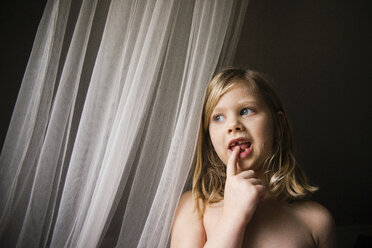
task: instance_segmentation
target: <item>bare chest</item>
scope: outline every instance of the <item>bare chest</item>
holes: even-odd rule
[[[279,206],[273,209],[272,207],[266,208],[265,207],[257,209],[255,214],[251,221],[248,224],[245,231],[244,238],[243,247],[266,248],[274,247],[305,248],[316,247],[313,240],[311,233],[304,223],[293,214],[286,207]],[[207,207],[203,218],[203,222],[207,238],[213,234],[215,228],[218,224],[222,212],[223,204],[216,207]]]

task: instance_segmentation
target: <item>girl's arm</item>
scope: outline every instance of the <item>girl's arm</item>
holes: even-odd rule
[[[245,225],[242,223],[234,223],[229,219],[225,219],[221,218],[217,226],[212,234],[211,234],[204,247],[207,248],[215,248],[219,247],[228,248],[241,248],[243,243],[245,230]]]
[[[194,208],[193,197],[190,190],[182,195],[176,213],[172,229],[171,242],[171,248],[188,248],[211,247],[215,248],[222,247],[241,247],[243,239],[245,227],[244,223],[239,223],[231,221],[231,219],[225,219],[221,218],[217,226],[207,243],[206,236],[202,218]]]
[[[312,201],[307,201],[299,204],[295,211],[300,214],[299,215],[301,219],[308,227],[315,243],[316,247],[321,248],[332,248],[336,247],[336,235],[334,219],[328,210],[320,204]]]
[[[261,181],[256,176],[255,172],[252,170],[244,171],[240,173],[237,173],[237,159],[240,149],[238,145],[232,152],[228,161],[226,171],[226,179],[224,195],[224,201],[223,212],[218,224],[213,233],[209,236],[205,247],[214,247],[238,248],[242,247],[246,226],[252,218],[257,206],[257,205],[265,193],[265,188]]]
[[[312,232],[318,248],[336,248],[336,231],[334,219],[330,213],[326,208],[319,204],[314,202],[309,202],[310,207],[311,211],[308,211],[307,216],[308,219],[311,219],[311,226]]]
[[[232,153],[228,162],[227,169],[227,177],[225,187],[223,212],[218,223],[213,232],[209,236],[207,241],[202,218],[194,209],[193,198],[190,192],[185,193],[181,198],[177,209],[172,231],[171,248],[180,247],[211,247],[216,248],[220,247],[227,248],[240,248],[243,242],[245,229],[247,224],[252,217],[256,209],[257,205],[264,193],[264,187],[259,179],[256,178],[254,171],[243,171],[237,175],[237,158],[240,148],[236,148]]]

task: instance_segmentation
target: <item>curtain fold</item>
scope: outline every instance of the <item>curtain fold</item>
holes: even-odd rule
[[[61,53],[63,36],[60,35],[66,27],[69,11],[69,0],[59,4],[49,2],[46,7],[44,14],[39,26],[34,45],[24,77],[3,149],[0,160],[0,170],[1,182],[0,192],[1,198],[0,208],[1,212],[0,223],[0,233],[5,247],[13,247],[17,242],[19,233],[27,217],[29,212],[35,210],[30,201],[32,194],[35,194],[33,183],[34,179],[37,175],[38,165],[48,123],[50,116],[50,111],[53,100],[53,93],[57,84],[56,79],[59,60]],[[43,221],[36,222],[38,230],[42,229]]]
[[[167,247],[173,217],[178,200],[186,185],[193,162],[204,92],[207,83],[216,69],[231,64],[248,0],[215,1],[211,0],[112,0],[55,1],[49,0],[39,27],[2,153],[0,159],[0,246],[12,247]]]

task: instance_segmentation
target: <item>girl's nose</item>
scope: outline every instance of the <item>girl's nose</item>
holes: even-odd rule
[[[230,133],[242,131],[244,128],[239,121],[235,120],[232,122],[231,122],[228,128],[228,132],[230,135]]]

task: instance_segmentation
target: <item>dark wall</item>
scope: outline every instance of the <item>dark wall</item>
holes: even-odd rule
[[[370,9],[367,8],[367,2],[350,1],[282,0],[250,0],[235,61],[236,65],[244,66],[266,73],[274,80],[278,92],[285,106],[294,131],[298,159],[313,184],[320,186],[320,190],[315,194],[314,198],[332,211],[338,225],[355,225],[372,224],[372,170],[371,93],[370,83],[371,79],[370,49],[371,39],[369,21]]]
[[[1,4],[0,11],[1,30],[0,49],[1,49],[0,70],[1,75],[0,92],[1,119],[0,126],[0,151],[2,148],[3,144],[15,103],[25,70],[32,47],[33,41],[35,37],[38,25],[42,15],[45,6],[46,0],[36,0],[28,1],[25,0],[21,1],[5,1]]]
[[[267,74],[275,80],[278,92],[282,99],[293,127],[297,148],[298,159],[305,169],[312,182],[320,187],[320,191],[314,197],[332,211],[338,225],[355,225],[372,224],[372,204],[370,200],[372,195],[372,157],[371,146],[372,134],[370,129],[372,125],[371,117],[370,62],[371,55],[369,45],[371,44],[367,2],[308,0],[250,0],[235,63],[238,65],[247,66]],[[1,103],[2,111],[0,135],[2,146],[36,31],[46,1],[21,1],[1,5],[1,16],[2,35],[1,44]]]

